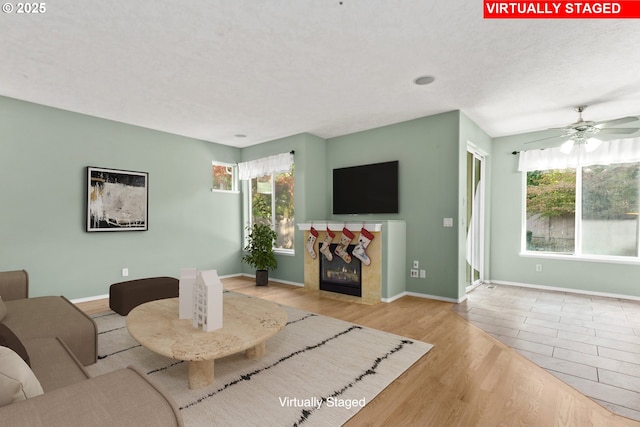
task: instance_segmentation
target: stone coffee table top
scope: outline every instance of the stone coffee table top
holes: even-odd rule
[[[223,328],[208,333],[193,327],[191,319],[178,319],[179,302],[177,298],[157,300],[140,305],[129,312],[126,323],[130,334],[143,346],[156,353],[175,359],[189,361],[189,388],[199,388],[213,383],[214,359],[245,351],[248,358],[257,359],[264,355],[266,340],[274,335],[284,327],[287,321],[287,314],[280,306],[272,302],[226,291],[223,295]]]

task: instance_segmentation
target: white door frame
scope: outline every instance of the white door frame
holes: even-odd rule
[[[476,165],[476,160],[479,160],[480,164],[478,187],[472,189],[472,195],[471,200],[467,200],[468,205],[471,206],[471,220],[468,225],[468,231],[471,231],[471,227],[475,224],[480,228],[476,231],[471,233],[467,232],[467,268],[471,267],[470,274],[470,282],[467,288],[467,293],[484,282],[484,268],[485,216],[486,177],[485,172],[486,154],[472,143],[468,141],[467,152],[473,156],[472,168],[471,169],[472,185],[476,184],[474,178],[477,172]],[[468,242],[470,234],[478,238]],[[478,271],[478,279],[474,279],[475,275],[474,271]],[[467,176],[467,185],[469,185],[469,176]],[[478,192],[480,197],[476,199]]]

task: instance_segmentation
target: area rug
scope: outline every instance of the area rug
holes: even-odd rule
[[[211,386],[197,390],[190,390],[187,385],[187,363],[160,356],[141,346],[129,335],[125,325],[126,318],[112,311],[94,316],[99,332],[99,361],[86,369],[94,376],[134,364],[140,367],[154,380],[162,385],[175,400],[187,426],[340,426],[355,414],[395,379],[433,347],[429,344],[289,307],[282,306],[289,316],[285,328],[266,342],[266,355],[261,360],[248,360],[242,353],[215,360],[215,380]]]

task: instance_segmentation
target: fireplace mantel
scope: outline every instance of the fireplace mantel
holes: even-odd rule
[[[304,242],[309,238],[309,230],[313,227],[319,234],[314,246],[316,255],[315,259],[304,249],[304,286],[306,290],[319,292],[325,296],[368,304],[374,304],[389,296],[405,290],[406,250],[406,222],[401,220],[385,221],[355,221],[343,222],[332,220],[315,220],[297,224],[299,230],[304,231]],[[323,256],[319,250],[321,244],[327,234],[327,228],[336,235],[331,243],[336,243],[340,240],[342,229],[346,228],[355,234],[353,244],[357,244],[358,238],[363,227],[375,236],[365,251],[371,260],[371,265],[362,267],[362,296],[358,297],[319,290],[319,261],[317,257]]]
[[[382,231],[383,223],[369,222],[347,222],[325,221],[312,221],[310,222],[297,224],[300,231],[308,231],[312,226],[319,231],[329,229],[332,231],[341,231],[345,226],[349,231],[358,232],[364,227],[371,232],[378,232]]]

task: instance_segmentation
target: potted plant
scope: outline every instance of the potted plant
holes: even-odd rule
[[[242,259],[243,261],[256,269],[256,285],[264,286],[268,284],[268,271],[277,268],[277,260],[273,248],[274,241],[277,237],[276,233],[271,228],[268,224],[256,224],[247,228],[249,233],[247,246],[244,248],[245,254]]]

